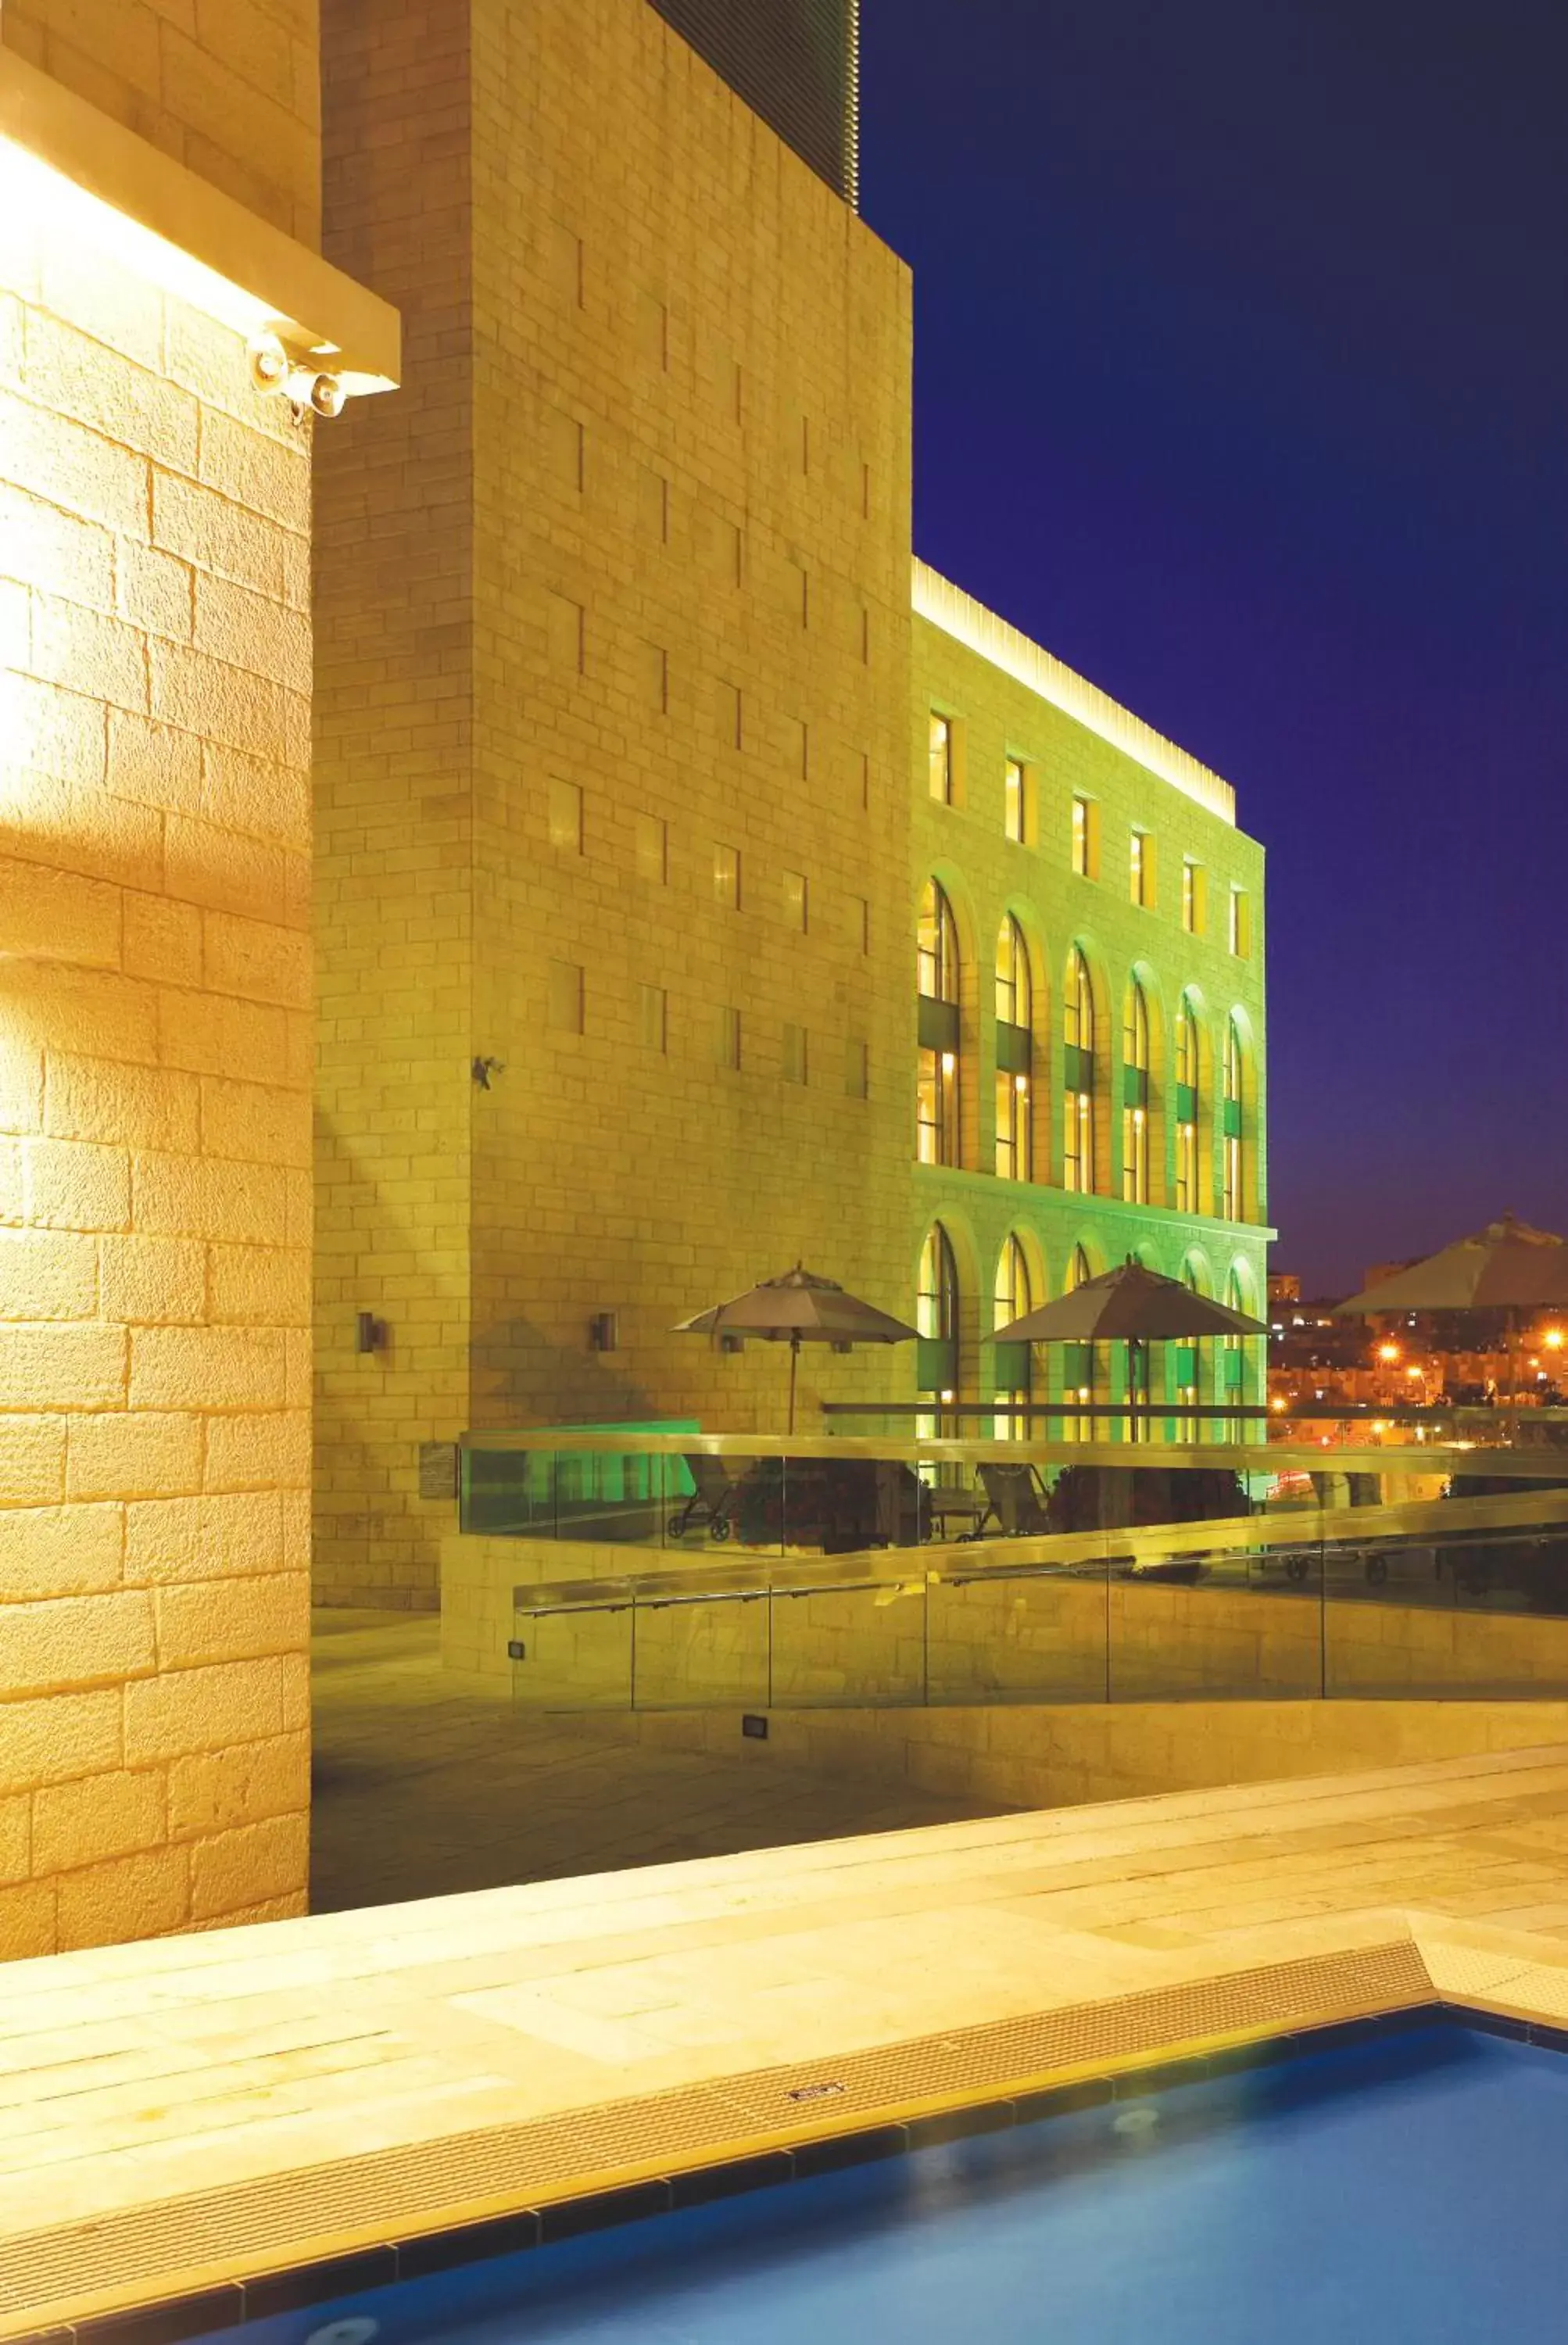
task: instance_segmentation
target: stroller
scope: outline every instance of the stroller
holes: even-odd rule
[[[721,1459],[702,1454],[688,1454],[684,1460],[694,1485],[693,1492],[668,1519],[669,1536],[677,1539],[695,1530],[704,1531],[718,1543],[730,1538],[739,1486],[732,1481]]]

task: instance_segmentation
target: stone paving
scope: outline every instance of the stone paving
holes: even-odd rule
[[[915,1789],[759,1761],[607,1741],[514,1716],[504,1698],[459,1687],[438,1668],[439,1624],[434,1615],[342,1610],[317,1614],[313,1662],[314,1731],[311,1908],[322,1912],[972,1818],[1000,1812],[997,1802],[946,1800]]]
[[[1568,1748],[1556,1747],[1355,1774],[1026,1813],[630,1869],[17,1963],[7,1967],[0,2014],[0,2335],[135,2300],[529,2203],[506,2159],[538,2153],[542,2180],[671,2170],[699,2139],[732,2157],[770,2134],[751,2107],[757,2077],[840,2076],[846,2060],[876,2060],[891,2079],[875,2106],[921,2103],[920,2046],[962,2053],[963,2032],[1047,2024],[1072,2036],[1084,2015],[1127,1998],[1141,2010],[1236,1995],[1238,1982],[1305,1976],[1347,1960],[1407,1979],[1390,2002],[1307,1999],[1268,2025],[1312,2025],[1312,2015],[1479,1995],[1517,2015],[1568,2019]],[[488,1805],[472,1721],[446,1718],[433,1693],[426,1724],[404,1711],[404,1744]],[[712,1782],[671,1831],[738,1832]],[[624,1863],[639,1849],[636,1798],[603,1842]],[[583,2152],[611,2122],[642,2129],[640,2150]],[[354,1736],[338,1733],[328,1693],[327,1764],[351,1767]],[[509,1851],[560,1862],[561,1842],[518,1839]],[[392,1751],[372,1714],[361,1740],[379,1766]],[[1170,2041],[1198,2041],[1229,2023],[1200,2015]],[[592,1751],[583,1755],[597,1801],[611,1780]],[[356,1670],[349,1631],[325,1671]],[[378,1813],[367,1788],[355,1795],[361,1831]],[[429,1680],[410,1645],[392,1668]],[[434,1802],[406,1842],[440,1831]],[[500,1863],[498,1842],[485,1837],[473,1861]]]

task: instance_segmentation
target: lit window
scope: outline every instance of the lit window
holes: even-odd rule
[[[739,1009],[722,1005],[717,1011],[716,1025],[716,1058],[718,1065],[738,1071],[741,1063],[741,1034]]]
[[[803,932],[807,930],[809,924],[809,883],[805,874],[786,870],[782,876],[782,890],[784,915],[788,926]]]
[[[1247,1399],[1247,1370],[1245,1349],[1246,1339],[1238,1334],[1228,1334],[1221,1340],[1220,1354],[1223,1401],[1233,1406],[1243,1406]],[[1227,1306],[1237,1313],[1249,1314],[1249,1301],[1239,1269],[1233,1267],[1227,1274],[1225,1297]]]
[[[1064,1020],[1065,1071],[1064,1113],[1064,1185],[1070,1191],[1087,1193],[1095,1189],[1095,1002],[1087,964],[1081,950],[1074,947],[1068,959],[1064,996]]]
[[[1135,978],[1129,982],[1125,1007],[1123,1052],[1124,1101],[1122,1121],[1123,1152],[1122,1177],[1124,1201],[1143,1205],[1149,1203],[1149,1026],[1146,1000],[1142,986]]]
[[[1146,836],[1135,829],[1130,837],[1129,890],[1131,903],[1147,908],[1152,900],[1152,846]]]
[[[932,880],[928,883],[921,902],[917,932],[919,1041],[917,1066],[917,1161],[925,1163],[952,1165],[960,1162],[960,973],[956,927],[945,892]]]
[[[929,747],[929,789],[931,797],[940,803],[952,805],[953,797],[953,738],[952,720],[932,711],[930,716]]]
[[[808,1040],[805,1026],[787,1020],[782,1028],[782,1075],[785,1081],[804,1086],[808,1079]]]
[[[1196,1015],[1190,999],[1184,997],[1177,1013],[1176,1027],[1176,1209],[1186,1214],[1199,1211],[1197,1132],[1199,1068],[1198,1035]]]
[[[1248,900],[1246,890],[1233,887],[1229,898],[1228,944],[1230,952],[1240,959],[1248,957],[1250,948]]]
[[[1033,1178],[1032,1122],[1032,1079],[1028,1071],[998,1070],[996,1076],[995,1171],[999,1178],[1027,1181]]]
[[[1004,762],[1004,832],[1008,839],[1021,843],[1024,842],[1029,835],[1028,776],[1024,763],[1008,756]]]
[[[1075,796],[1072,799],[1071,865],[1075,875],[1091,876],[1092,833],[1091,808],[1088,799]]]
[[[998,935],[995,970],[996,1060],[995,1084],[995,1172],[1000,1178],[1023,1180],[1033,1179],[1032,1116],[1032,1069],[1033,983],[1026,945],[1017,920],[1011,914],[1003,918]]]
[[[714,848],[713,878],[715,899],[721,906],[735,910],[740,909],[741,896],[740,854],[738,848],[719,843]]]
[[[1243,1116],[1243,1059],[1241,1039],[1235,1018],[1227,1021],[1223,1067],[1223,1139],[1222,1213],[1224,1218],[1238,1222],[1245,1216]]]
[[[947,1233],[940,1222],[931,1227],[922,1246],[918,1271],[915,1323],[920,1342],[917,1347],[917,1381],[921,1392],[952,1397],[959,1384],[960,1292],[954,1254]],[[944,1428],[941,1418],[933,1414],[916,1417],[916,1437],[931,1437]]]
[[[1184,860],[1182,868],[1181,923],[1183,929],[1188,933],[1198,934],[1201,924],[1201,875],[1198,866],[1188,858]]]
[[[1033,1307],[1031,1281],[1023,1244],[1016,1234],[1010,1234],[1002,1247],[993,1288],[993,1328],[999,1331],[1023,1316]],[[1010,1414],[997,1416],[993,1428],[997,1440],[1025,1438],[1029,1423],[1025,1416],[1010,1413],[1026,1404],[1030,1396],[1031,1347],[1025,1344],[1010,1346],[1006,1355],[998,1363],[997,1402],[1008,1406]],[[1009,1380],[1004,1385],[1000,1381],[1004,1370]]]
[[[1097,1361],[1093,1345],[1064,1346],[1064,1400],[1085,1407],[1093,1401]],[[1089,1280],[1093,1271],[1082,1244],[1075,1246],[1068,1263],[1063,1290],[1069,1294]],[[1065,1415],[1061,1421],[1061,1438],[1067,1442],[1083,1442],[1093,1438],[1094,1426],[1091,1416]]]

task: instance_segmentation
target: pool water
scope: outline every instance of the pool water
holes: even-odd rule
[[[321,2344],[386,2345],[1119,2345],[1153,2339],[1174,2345],[1476,2345],[1561,2334],[1568,2319],[1568,2056],[1455,2026],[1431,2026],[1168,2090],[648,2220],[229,2332],[253,2345],[289,2345],[352,2319],[356,2328]]]

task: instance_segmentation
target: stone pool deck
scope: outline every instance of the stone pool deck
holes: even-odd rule
[[[0,2337],[434,2229],[438,2225],[785,2141],[1135,2057],[1443,1996],[1568,2019],[1568,1745],[1400,1769],[975,1821],[486,1892],[25,1962],[0,1970]]]

